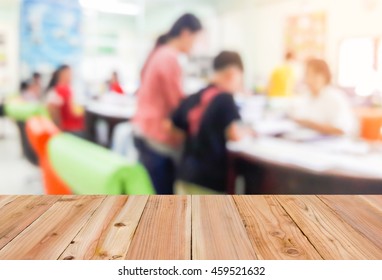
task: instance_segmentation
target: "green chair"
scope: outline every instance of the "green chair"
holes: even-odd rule
[[[51,139],[48,144],[48,157],[54,169],[64,182],[72,189],[73,193],[80,195],[96,194],[103,195],[117,195],[121,194],[136,195],[146,195],[155,194],[151,181],[144,167],[138,164],[130,164],[123,158],[102,147],[70,134],[63,133],[56,136]]]
[[[16,121],[20,122],[24,122],[28,119],[33,116],[42,115],[46,116],[47,112],[44,105],[39,103],[24,102],[19,100],[15,100],[13,99],[5,102],[4,109],[6,115],[10,118]]]

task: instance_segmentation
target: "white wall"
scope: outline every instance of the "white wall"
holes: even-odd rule
[[[5,69],[3,69],[2,75],[6,76],[7,82],[0,86],[0,94],[11,94],[17,91],[19,86],[19,4],[19,0],[0,0],[0,32],[4,33],[6,34],[7,52],[7,63]]]
[[[246,58],[246,64],[250,73],[248,79],[252,82],[258,77],[265,79],[271,71],[281,60],[285,50],[284,43],[284,37],[285,21],[288,16],[295,15],[300,13],[318,10],[327,12],[328,21],[327,25],[326,48],[326,57],[331,65],[336,77],[339,44],[344,38],[362,36],[378,35],[382,37],[382,0],[272,0],[267,0],[257,4],[247,5],[242,8],[238,7],[233,12],[228,12],[221,16],[221,20],[225,28],[223,41],[224,47],[235,47],[243,52]],[[374,3],[375,7],[371,10],[367,9],[366,3]]]

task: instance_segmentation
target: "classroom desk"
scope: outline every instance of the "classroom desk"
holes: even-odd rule
[[[111,140],[114,130],[115,126],[119,124],[130,120],[134,115],[136,111],[136,104],[134,99],[130,98],[118,98],[95,101],[90,102],[86,107],[85,112],[85,132],[87,139],[93,142],[96,142],[96,124],[98,120],[102,120],[106,122],[109,128],[108,135],[108,141],[107,145],[109,148],[111,144]]]
[[[0,196],[0,259],[26,259],[71,260],[94,259],[115,260],[128,259],[159,260],[186,260],[191,259],[202,260],[237,259],[241,260],[256,259],[283,259],[287,260],[306,259],[382,259],[382,196],[226,196],[42,196]]]
[[[382,152],[371,152],[367,154],[348,154],[324,149],[314,144],[293,143],[283,140],[270,138],[229,145],[230,155],[237,174],[244,177],[246,194],[382,194]]]

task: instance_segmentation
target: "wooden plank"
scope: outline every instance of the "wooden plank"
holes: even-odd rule
[[[192,196],[192,249],[193,259],[202,260],[242,260],[257,259],[257,258],[233,199],[231,196]]]
[[[355,229],[369,239],[375,244],[382,250],[382,211],[374,207],[365,200],[360,197],[356,196],[318,196],[322,200],[330,207],[345,221],[349,224]]]
[[[58,258],[80,230],[103,200],[105,197],[97,196],[68,196],[59,200],[26,229],[3,248],[0,252],[0,259],[25,260],[29,259],[40,260],[50,260]]]
[[[3,199],[0,203],[4,206],[0,208],[0,249],[7,245],[13,239],[21,232],[31,224],[41,215],[51,207],[60,197],[46,196],[20,196],[18,197],[10,197]]]
[[[144,260],[189,260],[191,257],[191,197],[183,196],[154,196],[150,197],[129,250],[125,259]]]
[[[106,231],[113,219],[119,212],[127,200],[127,196],[108,196],[97,209],[86,225],[82,229],[79,233],[73,240],[68,247],[63,253],[60,257],[60,259],[67,260],[87,260],[93,258],[97,250],[97,246],[100,238],[102,234]]]
[[[360,197],[372,206],[382,211],[382,195],[362,195],[358,197]]]
[[[14,200],[20,196],[7,196],[3,195],[5,196],[0,196],[0,209]]]
[[[294,221],[304,233],[316,249],[324,259],[332,259],[336,260],[349,259],[382,259],[382,251],[374,244],[354,229],[342,219],[331,209],[326,205],[316,196],[277,196],[278,200]]]
[[[250,240],[258,258],[268,260],[274,260],[323,259],[307,239],[289,216],[273,196],[235,196],[234,199],[240,214],[243,220]]]
[[[126,203],[120,211],[118,215],[113,219],[108,228],[103,233],[97,246],[96,251],[92,259],[123,259],[126,255],[139,222],[148,199],[148,196],[129,196]]]

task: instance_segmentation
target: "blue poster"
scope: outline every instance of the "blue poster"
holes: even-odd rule
[[[80,62],[82,50],[82,43],[81,26],[82,12],[78,0],[23,0],[21,12],[21,37],[20,44],[22,73],[29,76],[32,71],[37,71],[48,74],[54,70],[58,65],[67,64],[76,67]]]

